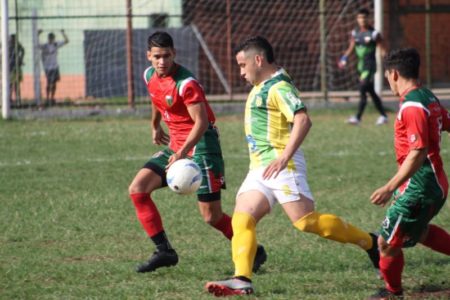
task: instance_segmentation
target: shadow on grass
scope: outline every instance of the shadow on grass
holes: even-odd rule
[[[411,292],[407,293],[408,297],[408,299],[450,299],[450,284],[444,281],[440,284],[427,284],[421,285],[413,289]]]

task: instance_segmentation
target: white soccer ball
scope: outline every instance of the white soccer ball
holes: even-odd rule
[[[168,170],[166,175],[167,183],[170,189],[179,194],[189,194],[193,193],[199,189],[202,179],[202,175],[200,167],[193,161],[188,159],[181,159],[176,161],[172,164]]]

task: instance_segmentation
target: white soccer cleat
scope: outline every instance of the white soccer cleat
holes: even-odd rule
[[[218,281],[208,282],[205,286],[206,291],[212,294],[217,297],[224,297],[231,296],[246,295],[253,294],[254,290],[251,282],[249,282],[235,278],[233,278],[226,280],[222,281]]]
[[[351,116],[347,121],[348,124],[355,125],[359,125],[360,121],[356,116]]]
[[[377,119],[376,124],[377,125],[382,125],[388,123],[388,118],[384,116],[381,116]]]

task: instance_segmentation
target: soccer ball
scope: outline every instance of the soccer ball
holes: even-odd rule
[[[179,194],[190,194],[198,190],[200,186],[202,179],[202,175],[200,167],[193,161],[188,159],[181,159],[176,161],[172,164],[168,170],[166,175],[167,183],[170,189]]]

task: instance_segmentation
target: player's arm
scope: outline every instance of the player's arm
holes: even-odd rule
[[[64,30],[65,29],[61,29],[61,33],[64,39],[64,44],[68,44],[69,42],[69,40]]]
[[[442,131],[445,131],[450,132],[450,115],[448,111],[442,106],[441,106],[442,124]]]
[[[307,135],[312,125],[312,123],[305,109],[302,109],[297,111],[294,115],[292,128],[289,140],[282,154],[275,160],[271,163],[267,167],[263,173],[263,178],[268,179],[272,177],[276,178],[279,173],[285,168],[286,168],[289,161],[300,146],[303,142]]]
[[[169,158],[169,162],[168,167],[175,161],[182,158],[186,157],[187,153],[197,144],[207,129],[209,125],[209,123],[205,103],[203,102],[199,102],[188,105],[187,108],[188,112],[191,118],[194,122],[194,125],[191,130],[187,137],[185,142],[181,148],[174,154]]]
[[[355,47],[355,41],[353,37],[353,35],[350,39],[349,45],[347,49],[344,53],[340,58],[338,64],[339,68],[345,68],[348,60],[348,56],[351,54]]]
[[[412,107],[408,107],[401,111],[401,118],[406,128],[407,135],[409,142],[409,152],[396,174],[382,187],[378,189],[371,195],[370,199],[373,204],[384,206],[390,199],[394,191],[399,187],[407,180],[412,177],[417,170],[423,165],[428,153],[428,116],[423,108]]]
[[[153,143],[157,145],[167,145],[169,142],[169,136],[166,134],[161,126],[161,114],[152,101],[152,117],[151,121],[152,131],[152,135]]]
[[[424,148],[420,149],[414,149],[410,151],[405,160],[398,170],[396,174],[391,178],[387,184],[382,187],[378,189],[372,194],[370,199],[373,204],[378,205],[384,206],[388,202],[392,196],[393,192],[399,187],[407,180],[412,177],[423,164],[427,156],[428,148]]]
[[[343,56],[344,56],[348,57],[353,51],[355,47],[355,41],[353,37],[351,37],[350,40],[349,45],[347,49],[344,53]]]

